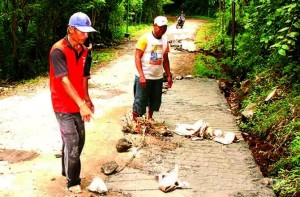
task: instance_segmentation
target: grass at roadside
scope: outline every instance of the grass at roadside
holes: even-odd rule
[[[186,17],[200,20],[205,20],[211,22],[212,22],[216,19],[214,19],[210,17],[204,16],[192,15],[190,16],[186,16]]]
[[[107,49],[102,49],[93,51],[92,56],[93,60],[92,67],[93,70],[99,68],[99,66],[104,65],[109,62],[111,61],[118,55],[116,49],[112,48],[105,48]],[[149,25],[145,24],[139,24],[141,25],[129,26],[128,28],[128,32],[130,35],[130,40],[136,40],[145,33],[150,31],[152,30],[152,26],[150,23]],[[122,28],[122,32],[126,32],[126,26],[123,26]],[[124,35],[123,33],[120,34]],[[124,37],[121,38],[124,39]]]
[[[0,99],[4,98],[8,96],[14,96],[18,95],[27,96],[31,96],[35,94],[35,90],[39,87],[44,88],[48,88],[48,75],[44,74],[46,75],[41,75],[32,79],[19,81],[17,82],[10,83],[6,85],[0,89]]]
[[[107,49],[103,50],[97,50],[92,52],[92,70],[93,70],[100,68],[98,67],[105,64],[114,59],[117,55],[116,51],[112,49]]]
[[[197,32],[196,36],[196,40],[195,42],[198,48],[208,50],[213,50],[220,44],[215,42],[218,32],[218,30],[216,26],[216,23],[212,22],[213,23],[208,23],[200,27]]]
[[[221,77],[224,78],[227,76],[222,72],[222,68],[220,66],[218,61],[215,57],[211,56],[207,56],[200,53],[200,54],[197,55],[195,63],[194,72],[195,76],[203,78],[207,77],[208,78],[214,78],[216,79]]]
[[[223,78],[227,76],[222,72],[221,64],[217,58],[216,58],[212,55],[207,55],[200,53],[198,53],[196,58],[194,70],[194,75],[198,77],[218,78],[222,77]],[[205,52],[208,54],[214,54],[215,51],[220,43],[216,42],[216,38],[218,33],[217,28],[215,23],[211,20],[212,22],[204,25],[202,26],[198,29],[195,42],[197,47],[201,51]]]
[[[151,31],[152,29],[152,24],[141,24],[139,25],[133,26],[129,26],[128,31],[130,34],[131,35],[131,39],[135,40],[137,39],[145,33]]]

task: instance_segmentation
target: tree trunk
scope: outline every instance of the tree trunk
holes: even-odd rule
[[[11,18],[12,25],[12,29],[13,47],[13,59],[14,77],[15,79],[19,79],[20,74],[20,70],[18,60],[18,55],[19,57],[17,45],[18,41],[17,30],[18,32],[18,17],[16,13],[17,5],[15,0],[12,0],[12,20]]]
[[[232,1],[232,40],[231,44],[232,42],[231,56],[231,60],[233,60],[234,53],[234,49],[235,41],[234,43],[235,39],[235,1]]]

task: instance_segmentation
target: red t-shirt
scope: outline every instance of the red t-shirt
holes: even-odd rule
[[[79,108],[73,99],[68,95],[63,86],[61,80],[62,76],[67,76],[77,92],[80,97],[84,100],[84,90],[83,86],[84,70],[87,54],[87,49],[82,44],[82,52],[79,54],[73,49],[66,38],[63,38],[52,46],[49,57],[50,68],[49,72],[50,82],[50,87],[52,103],[53,108],[55,112],[72,113],[79,112]]]

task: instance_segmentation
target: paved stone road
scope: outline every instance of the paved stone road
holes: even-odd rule
[[[263,177],[251,154],[251,153],[244,141],[237,142],[229,145],[224,145],[210,140],[194,141],[177,135],[171,140],[178,139],[183,139],[182,146],[174,150],[167,150],[157,146],[148,146],[143,149],[140,160],[143,161],[144,166],[138,170],[129,167],[117,174],[110,176],[107,183],[110,188],[130,194],[133,197],[150,197],[169,196],[173,197],[182,196],[188,197],[239,196],[263,196],[261,197],[275,196],[271,190],[260,183]],[[218,88],[216,80],[206,79],[194,79],[190,80],[185,80],[175,81],[173,88],[167,91],[163,98],[163,105],[159,114],[156,118],[166,121],[169,128],[174,129],[175,123],[187,123],[192,124],[199,119],[206,121],[212,128],[235,132],[237,136],[241,136],[225,99],[221,94]],[[179,164],[179,177],[181,181],[187,181],[191,184],[189,189],[177,189],[169,193],[165,193],[159,190],[157,181],[154,179],[155,175],[173,169],[175,164]]]

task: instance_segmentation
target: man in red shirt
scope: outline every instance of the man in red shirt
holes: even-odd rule
[[[80,157],[85,141],[85,130],[84,121],[89,122],[94,112],[94,107],[88,92],[88,80],[90,77],[90,70],[89,66],[86,66],[87,48],[83,45],[88,36],[88,32],[95,32],[96,30],[92,28],[90,18],[85,14],[81,12],[77,12],[70,17],[69,24],[67,30],[67,36],[58,41],[52,47],[49,56],[50,72],[49,70],[51,97],[53,109],[58,122],[62,138],[62,175],[67,178],[67,188],[71,191],[77,193],[81,193],[81,189],[80,185],[81,181],[80,177],[81,165]]]

